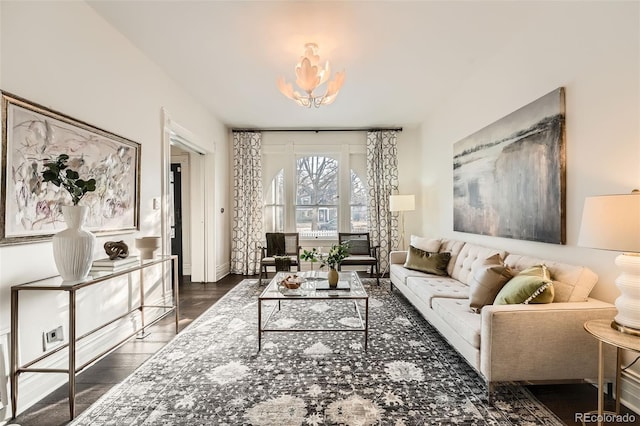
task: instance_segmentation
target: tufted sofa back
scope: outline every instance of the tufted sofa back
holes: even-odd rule
[[[546,264],[552,279],[555,293],[554,302],[563,302],[586,301],[591,291],[598,280],[598,276],[587,267],[567,264],[550,260],[545,260],[532,257],[514,254],[509,254],[505,260],[505,264],[517,272],[538,264]]]
[[[448,275],[468,286],[471,279],[472,269],[489,257],[498,254],[510,268],[517,272],[537,264],[545,264],[548,268],[554,284],[555,295],[554,302],[562,302],[585,301],[598,280],[598,276],[587,267],[566,264],[559,262],[515,254],[508,254],[503,250],[481,246],[457,240],[447,239],[442,239],[439,251],[452,253],[447,269]]]
[[[451,252],[451,259],[448,266],[448,275],[469,286],[472,270],[475,266],[484,262],[487,258],[497,254],[503,259],[506,257],[506,252],[495,248],[490,248],[461,241],[443,239],[439,252]]]

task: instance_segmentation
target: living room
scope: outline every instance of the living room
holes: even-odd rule
[[[578,247],[583,204],[588,196],[627,193],[640,186],[640,5],[637,1],[567,2],[431,2],[321,3],[242,3],[233,7],[221,1],[219,18],[187,12],[190,3],[180,4],[193,37],[203,46],[177,45],[169,30],[155,46],[144,38],[162,36],[145,27],[156,20],[139,18],[157,5],[160,21],[171,15],[170,1],[164,7],[150,2],[48,2],[4,1],[0,3],[0,89],[134,141],[141,145],[140,231],[118,235],[133,248],[135,237],[161,234],[163,219],[155,204],[164,195],[162,165],[166,158],[168,129],[188,136],[205,156],[192,155],[204,180],[191,184],[202,195],[202,222],[191,221],[199,242],[193,253],[193,280],[214,283],[230,272],[233,195],[232,129],[334,129],[403,128],[397,134],[399,191],[415,195],[416,210],[404,213],[404,234],[457,239],[502,250],[589,267],[600,279],[589,296],[612,304],[619,294],[614,282],[620,273],[613,263],[618,252]],[[453,144],[561,86],[566,90],[566,244],[552,244],[456,232],[453,225]],[[0,246],[0,351],[2,358],[0,400],[3,418],[9,417],[10,286],[58,274],[49,241]],[[321,58],[331,60],[334,71],[346,70],[346,82],[333,104],[306,110],[278,93],[275,80],[282,75],[291,82],[295,63],[306,41],[318,41]],[[33,296],[21,333],[37,337],[52,324],[51,318],[67,318],[50,301]],[[65,381],[59,375],[31,379],[21,389],[21,407],[34,402]],[[197,91],[158,64],[164,52],[197,81],[213,80],[216,92]],[[622,400],[637,413],[640,406],[640,371],[636,366],[623,377]],[[395,20],[386,33],[374,25],[359,35],[348,32],[354,15],[377,21],[386,16]],[[279,16],[293,20],[289,27],[282,24],[257,36],[247,30],[266,15],[276,23]],[[191,50],[213,60],[219,75],[183,61]],[[403,94],[390,109],[375,104],[388,92]],[[283,70],[273,75],[265,71],[272,60]],[[352,136],[322,132],[318,138],[334,137],[339,141]],[[122,28],[141,28],[135,41]],[[289,32],[293,35],[280,47],[277,36]],[[330,23],[333,34],[323,34],[321,25]],[[288,140],[297,136],[284,132],[281,139]],[[255,84],[261,87],[257,95],[249,89]],[[422,62],[410,62],[411,56],[420,56]],[[99,246],[113,237],[98,238]],[[399,37],[413,32],[413,39]],[[278,136],[265,131],[265,138]],[[234,14],[223,14],[227,6]]]

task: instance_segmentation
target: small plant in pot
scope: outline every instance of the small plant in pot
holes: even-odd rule
[[[70,284],[84,281],[90,271],[95,241],[95,236],[82,228],[88,212],[88,207],[77,205],[88,192],[96,191],[96,180],[91,178],[87,180],[81,179],[78,172],[69,168],[68,161],[70,157],[66,154],[61,154],[55,159],[44,163],[42,172],[43,182],[52,184],[58,187],[63,188],[70,194],[73,205],[61,207],[67,227],[68,228],[54,235],[52,240],[55,264],[64,282]]]
[[[338,273],[336,269],[349,254],[349,242],[344,242],[346,243],[332,245],[327,255],[322,258],[322,266],[328,265],[330,269],[328,275],[328,279],[330,287],[336,287],[339,279]]]

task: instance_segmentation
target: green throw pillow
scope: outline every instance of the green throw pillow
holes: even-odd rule
[[[447,268],[451,255],[449,252],[438,253],[425,251],[410,245],[406,262],[405,262],[404,267],[410,269],[442,276],[447,276]]]
[[[549,303],[553,302],[554,296],[554,288],[546,265],[537,265],[523,270],[505,284],[496,297],[494,305],[518,304],[539,303]]]

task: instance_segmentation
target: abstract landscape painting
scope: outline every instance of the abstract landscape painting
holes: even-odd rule
[[[66,191],[42,180],[43,164],[63,153],[69,155],[69,168],[76,171],[85,179],[93,178],[97,180],[96,191],[88,193],[79,204],[90,207],[86,223],[87,229],[100,233],[112,233],[137,229],[139,220],[139,176],[140,144],[112,134],[9,94],[2,93],[3,138],[2,161],[2,207],[0,211],[0,244],[13,244],[45,239],[66,227],[59,206],[72,203]]]
[[[564,88],[559,88],[454,144],[453,152],[454,230],[464,232],[517,239],[560,244],[565,244],[565,115]]]

